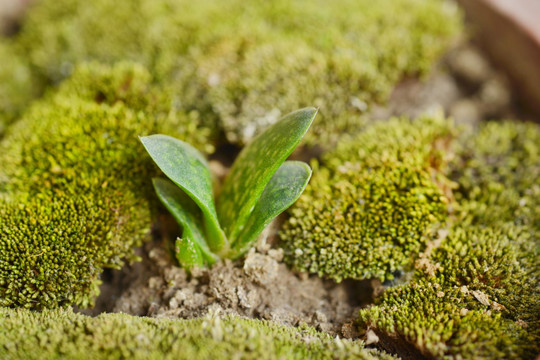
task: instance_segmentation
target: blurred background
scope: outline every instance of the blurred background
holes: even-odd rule
[[[0,0],[0,28],[4,38],[0,43],[0,81],[0,132],[20,114],[30,101],[68,77],[78,64],[90,61],[109,63],[127,60],[143,64],[150,72],[154,83],[174,83],[174,92],[182,94],[177,101],[183,109],[194,110],[228,143],[243,144],[264,127],[286,113],[302,106],[313,105],[320,107],[322,120],[309,142],[334,144],[339,134],[352,131],[368,119],[385,119],[392,115],[417,116],[421,113],[442,110],[460,123],[471,123],[498,118],[538,119],[540,107],[540,2],[536,0],[384,1],[375,6],[365,1],[338,1],[329,5],[319,1],[278,1],[245,3],[237,1],[222,2],[148,1],[98,2],[34,0]]]

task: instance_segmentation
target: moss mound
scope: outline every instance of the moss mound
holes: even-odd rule
[[[153,193],[149,178],[156,171],[136,136],[159,132],[186,139],[204,149],[208,131],[197,126],[196,118],[178,111],[149,85],[149,73],[140,66],[124,64],[112,67],[95,65],[82,66],[58,91],[32,106],[18,122],[9,128],[5,137],[0,143],[0,282],[0,306],[36,308],[54,307],[66,304],[89,305],[97,291],[98,276],[104,267],[120,268],[123,257],[133,258],[133,247],[139,245],[148,232],[151,220],[151,202],[146,195]]]
[[[458,185],[456,196],[460,205],[448,234],[431,243],[416,262],[416,271],[410,283],[386,291],[373,307],[360,311],[360,318],[364,328],[372,328],[383,340],[383,347],[395,343],[429,357],[474,358],[534,358],[540,350],[540,301],[538,257],[539,253],[540,218],[538,209],[540,189],[540,130],[537,125],[503,122],[484,125],[479,132],[466,134],[460,139],[456,159],[451,165],[453,178]]]
[[[37,312],[0,308],[0,357],[12,359],[112,359],[229,359],[233,358],[254,359],[360,359],[368,360],[383,359],[391,360],[395,357],[373,350],[363,349],[362,343],[335,339],[326,334],[316,332],[313,328],[305,327],[295,328],[277,325],[267,321],[251,320],[234,317],[207,316],[203,318],[192,320],[175,320],[142,318],[121,314],[104,314],[94,318],[88,317],[63,310]]]
[[[305,192],[289,211],[291,216],[284,226],[282,236],[286,260],[300,270],[311,272],[338,280],[345,278],[362,279],[371,278],[392,279],[394,273],[410,266],[432,234],[435,227],[446,219],[448,201],[442,189],[449,181],[441,174],[446,162],[442,150],[451,137],[450,124],[441,118],[424,118],[413,122],[396,118],[384,123],[378,123],[369,127],[359,135],[341,143],[336,149],[323,156],[323,166],[314,169],[314,175]]]
[[[45,87],[63,80],[79,62],[94,60],[108,63],[123,60],[137,61],[149,68],[153,80],[161,84],[172,84],[175,92],[181,96],[181,107],[187,111],[197,109],[208,124],[213,124],[224,131],[229,141],[242,143],[285,113],[307,106],[320,106],[320,115],[312,136],[327,142],[340,132],[359,125],[361,112],[374,102],[383,101],[397,82],[405,76],[415,76],[426,72],[460,29],[460,15],[443,1],[391,0],[378,1],[360,0],[341,0],[329,3],[304,0],[294,1],[250,2],[229,0],[225,6],[222,1],[208,0],[193,2],[185,0],[139,0],[114,4],[107,1],[46,0],[35,3],[14,42],[16,46],[15,54],[26,58],[34,79]],[[0,85],[7,88],[14,86],[8,81]]]

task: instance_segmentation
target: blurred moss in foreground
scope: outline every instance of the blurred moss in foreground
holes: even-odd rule
[[[133,248],[141,243],[148,233],[151,220],[151,200],[152,188],[149,179],[156,170],[136,136],[160,132],[187,139],[201,149],[209,150],[208,131],[198,125],[196,116],[177,111],[170,100],[147,82],[150,76],[144,68],[138,65],[123,63],[113,67],[94,64],[81,66],[56,92],[37,102],[9,129],[0,144],[0,280],[0,306],[36,308],[54,307],[73,304],[89,306],[97,292],[98,277],[104,267],[120,268],[125,257],[133,259]]]
[[[0,357],[12,359],[109,359],[113,358],[126,359],[229,359],[233,358],[252,359],[335,359],[390,360],[395,358],[384,353],[363,348],[362,342],[336,339],[306,326],[296,328],[280,325],[265,321],[244,319],[237,317],[223,317],[208,315],[202,318],[191,320],[156,319],[135,317],[123,314],[103,314],[95,318],[89,317],[64,310],[33,312],[28,310],[0,308]]]

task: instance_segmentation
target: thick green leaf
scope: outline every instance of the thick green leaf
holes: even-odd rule
[[[307,185],[311,176],[312,171],[306,163],[295,161],[285,161],[280,167],[273,176],[266,187],[240,235],[232,246],[232,257],[235,258],[241,255],[249,249],[262,231],[272,220],[295,202],[299,197]]]
[[[200,218],[201,210],[188,195],[172,182],[166,179],[154,178],[153,182],[156,193],[163,204],[169,211],[182,228],[182,238],[176,240],[176,255],[180,264],[186,268],[190,268],[194,266],[201,266],[214,263],[216,259],[210,250],[206,242],[204,235]]]
[[[213,199],[211,175],[206,161],[204,157],[200,152],[190,145],[182,141],[166,135],[152,135],[140,138],[147,151],[163,173],[179,187],[202,209],[203,217],[204,227],[210,249],[215,252],[228,248],[228,244],[224,234],[220,227]]]
[[[229,239],[236,239],[242,230],[264,189],[276,171],[296,147],[299,143],[311,124],[317,112],[316,108],[306,108],[288,114],[256,137],[253,141],[243,149],[232,166],[231,170],[224,183],[218,202],[218,212],[222,227]]]

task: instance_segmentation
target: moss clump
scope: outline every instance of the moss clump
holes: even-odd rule
[[[364,328],[371,328],[384,339],[399,339],[404,345],[430,357],[471,358],[534,358],[540,350],[540,302],[538,258],[539,252],[538,244],[540,217],[538,207],[540,180],[540,130],[537,125],[504,122],[484,125],[479,132],[468,132],[461,137],[456,151],[457,157],[451,164],[453,178],[458,184],[456,195],[459,205],[454,225],[450,229],[447,237],[432,244],[416,263],[417,270],[409,284],[387,290],[374,306],[359,313]]]
[[[460,28],[460,15],[444,1],[390,0],[379,1],[359,0],[341,0],[328,3],[305,0],[293,1],[251,2],[228,0],[225,11],[221,0],[196,1],[140,0],[112,4],[108,1],[44,0],[34,4],[15,40],[20,53],[25,55],[35,76],[45,87],[66,77],[79,62],[90,60],[112,62],[123,60],[136,61],[148,67],[154,80],[162,84],[173,84],[185,110],[198,109],[205,121],[213,122],[223,129],[229,141],[242,143],[281,115],[306,106],[320,106],[320,117],[312,134],[325,140],[332,139],[340,132],[359,125],[361,112],[374,102],[383,101],[400,78],[426,73],[440,52],[444,51]]]
[[[372,328],[384,341],[402,342],[404,347],[412,347],[425,356],[439,358],[532,358],[535,352],[534,331],[531,324],[524,319],[530,319],[530,312],[538,310],[538,295],[533,284],[538,275],[531,274],[531,268],[525,265],[520,246],[530,247],[530,233],[525,229],[462,228],[457,226],[432,254],[416,263],[419,269],[409,284],[387,290],[376,306],[360,311],[360,319],[363,328]],[[532,258],[530,253],[525,257]]]
[[[300,270],[312,272],[339,280],[346,278],[361,279],[371,278],[392,279],[393,273],[410,265],[422,249],[436,224],[445,221],[448,200],[441,189],[449,182],[441,174],[446,161],[441,151],[451,136],[449,124],[441,118],[424,118],[413,122],[403,119],[395,119],[369,127],[359,135],[341,144],[333,151],[324,155],[322,168],[314,168],[314,175],[305,192],[289,212],[291,216],[284,226],[282,237],[286,260]]]
[[[204,149],[208,131],[197,126],[196,119],[176,110],[170,105],[152,102],[163,99],[148,83],[149,74],[140,66],[123,64],[113,67],[93,65],[83,67],[55,93],[31,107],[9,130],[0,144],[0,284],[0,306],[42,308],[73,304],[88,306],[97,292],[98,276],[104,267],[120,268],[123,257],[133,258],[133,247],[139,245],[148,232],[151,219],[151,206],[146,194],[153,194],[149,178],[156,171],[136,136],[159,132],[186,139]]]
[[[105,314],[93,318],[62,310],[37,312],[0,308],[0,357],[12,359],[58,359],[62,358],[79,359],[109,359],[113,358],[146,359],[226,359],[234,358],[251,359],[360,359],[368,360],[383,359],[391,360],[395,357],[373,350],[364,349],[361,342],[334,339],[327,334],[319,333],[308,327],[295,328],[278,325],[265,321],[228,317],[209,316],[192,320],[179,320],[140,318],[122,314]]]

